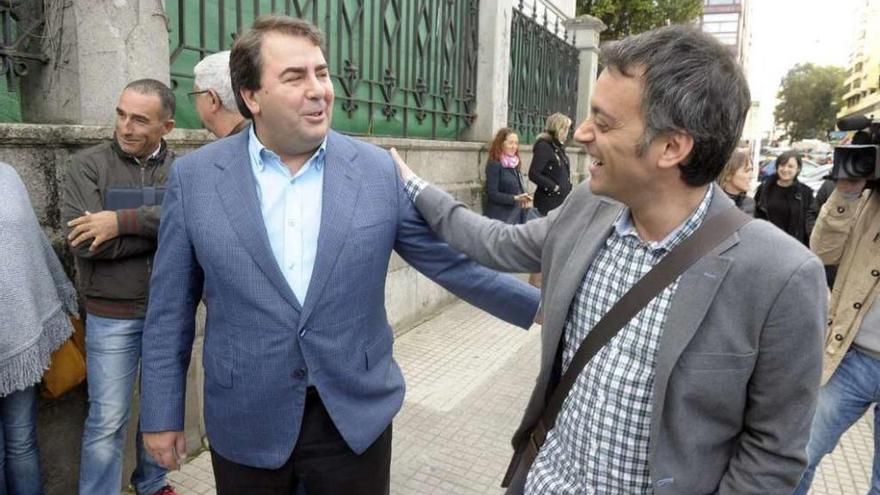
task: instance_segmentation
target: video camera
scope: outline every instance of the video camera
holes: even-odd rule
[[[829,178],[836,179],[865,179],[872,182],[880,181],[880,119],[873,119],[873,116],[854,116],[842,119],[837,122],[838,129],[842,131],[857,131],[853,137],[850,145],[840,146],[835,146],[833,154],[833,165]]]

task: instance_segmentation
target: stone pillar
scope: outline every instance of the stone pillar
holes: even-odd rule
[[[22,117],[25,122],[100,125],[112,124],[116,104],[122,89],[127,83],[140,78],[153,78],[168,84],[170,80],[167,17],[161,0],[78,0],[45,3],[47,9],[43,48],[50,58],[48,64],[36,64],[21,85]]]
[[[597,78],[598,60],[599,34],[607,28],[602,21],[590,15],[583,15],[564,22],[569,33],[573,33],[575,37],[575,46],[579,51],[579,63],[576,116],[573,125],[576,126],[587,118],[589,114],[590,101],[594,85]]]
[[[479,2],[479,25],[477,81],[476,92],[476,120],[462,138],[468,141],[489,142],[498,128],[506,126],[508,121],[508,83],[510,68],[510,48],[511,26],[514,0],[497,0],[490,2]]]

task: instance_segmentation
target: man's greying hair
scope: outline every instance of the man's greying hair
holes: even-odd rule
[[[232,86],[239,111],[246,118],[251,119],[253,116],[240,94],[242,89],[257,90],[262,86],[260,78],[262,66],[260,54],[262,42],[267,33],[276,33],[305,38],[323,50],[323,35],[317,27],[303,20],[283,15],[271,14],[261,16],[256,19],[250,29],[238,36],[232,47],[229,66]]]
[[[230,112],[237,112],[237,106],[231,83],[229,65],[230,51],[226,50],[209,55],[196,64],[193,70],[194,74],[195,84],[200,90],[211,90],[215,91],[219,98],[223,107]]]
[[[693,149],[686,163],[679,165],[684,182],[693,187],[708,184],[718,176],[738,142],[750,104],[750,94],[745,76],[729,50],[711,36],[689,26],[673,25],[602,45],[600,57],[603,65],[628,77],[640,76],[644,86],[641,107],[646,127],[637,151],[643,154],[654,138],[667,132],[678,131],[688,133],[694,140]]]
[[[140,79],[131,82],[126,85],[124,90],[131,90],[140,94],[157,96],[160,100],[164,118],[169,119],[173,118],[176,108],[175,97],[170,88],[160,81],[152,79]]]

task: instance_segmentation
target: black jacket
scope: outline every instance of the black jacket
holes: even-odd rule
[[[789,220],[788,225],[776,225],[780,228],[809,247],[809,238],[816,220],[816,212],[814,208],[813,192],[811,188],[795,179],[794,183],[790,187],[796,188],[789,205]],[[767,202],[767,192],[778,187],[777,182],[778,177],[775,173],[759,186],[755,194],[755,218],[770,220]]]
[[[755,216],[755,203],[754,199],[750,198],[746,193],[735,195],[725,192],[727,195],[743,213],[751,216]]]
[[[161,205],[116,210],[118,215],[119,237],[103,242],[94,252],[89,251],[90,240],[70,248],[76,260],[78,288],[86,299],[86,309],[88,313],[114,318],[143,318],[146,309],[152,258],[156,249]],[[122,150],[114,139],[82,151],[72,156],[64,185],[62,209],[62,218],[65,236],[72,230],[66,223],[88,212],[105,211],[104,200],[109,189],[122,188],[163,187],[175,156],[163,140],[159,154],[142,163]]]
[[[511,223],[518,223],[510,221],[514,211],[521,211],[514,197],[525,192],[518,169],[512,168],[504,168],[499,161],[489,161],[486,166],[486,185],[485,185],[487,200],[484,214],[488,217]]]
[[[537,188],[534,195],[534,205],[540,211],[542,215],[546,215],[561,204],[570,192],[572,187],[570,176],[570,164],[562,144],[555,140],[538,139],[533,148],[533,156],[528,175],[530,180],[536,184]]]

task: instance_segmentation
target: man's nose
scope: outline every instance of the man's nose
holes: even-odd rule
[[[306,97],[314,99],[320,99],[324,97],[326,90],[324,86],[318,78],[317,75],[310,75],[307,82],[308,86],[306,89]]]
[[[574,132],[573,137],[575,141],[583,143],[592,142],[594,139],[594,127],[590,118],[588,118],[581,123]]]

